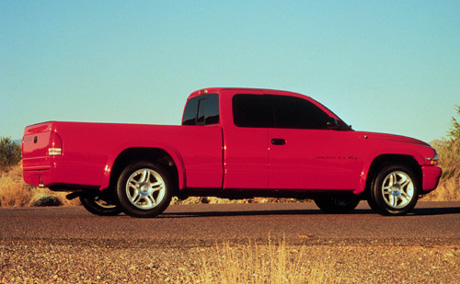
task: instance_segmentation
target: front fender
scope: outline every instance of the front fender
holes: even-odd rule
[[[367,161],[364,165],[360,173],[360,176],[357,188],[355,189],[353,193],[358,195],[364,193],[367,187],[370,183],[375,174],[379,171],[380,167],[386,164],[391,163],[399,163],[408,165],[417,170],[420,170],[420,159],[417,154],[414,156],[406,154],[401,154],[388,153],[384,154],[376,155],[366,160]],[[422,176],[419,177],[422,179]]]

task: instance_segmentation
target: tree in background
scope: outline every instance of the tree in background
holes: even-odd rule
[[[458,118],[452,117],[450,127],[447,133],[447,137],[443,137],[442,140],[433,141],[433,147],[435,147],[439,155],[439,164],[442,169],[442,176],[438,188],[426,196],[425,200],[440,201],[460,201],[460,124]],[[458,116],[460,114],[460,105],[456,105],[455,108]]]
[[[2,137],[0,140],[0,170],[8,170],[13,166],[17,165],[20,162],[21,158],[21,147],[13,142],[10,137]]]
[[[459,188],[460,186],[460,124],[455,117],[451,117],[451,126],[449,130],[448,135],[449,139],[444,140],[445,142],[443,146],[439,148],[438,152],[440,157],[440,164],[443,169],[443,175],[442,173],[443,182],[450,182],[455,185],[455,191],[458,192],[457,195],[460,196]],[[455,108],[458,115],[460,115],[460,105],[456,105]]]
[[[449,137],[453,140],[451,141],[455,143],[455,142],[460,139],[460,126],[459,122],[454,118],[456,117],[452,117],[452,125],[449,132]],[[458,115],[460,115],[460,105],[456,105],[455,107]]]

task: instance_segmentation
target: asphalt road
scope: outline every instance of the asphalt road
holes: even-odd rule
[[[460,202],[420,202],[410,215],[399,217],[385,217],[372,212],[364,201],[353,213],[344,215],[324,214],[312,203],[257,204],[193,205],[172,205],[160,216],[150,219],[138,219],[123,215],[112,217],[103,217],[92,215],[82,207],[26,208],[0,208],[0,240],[34,240],[54,243],[85,242],[92,243],[96,242],[109,246],[121,246],[152,245],[176,247],[214,246],[217,241],[242,242],[249,240],[265,241],[269,238],[277,239],[285,238],[287,244],[303,244],[376,245],[380,244],[413,245],[460,245]]]

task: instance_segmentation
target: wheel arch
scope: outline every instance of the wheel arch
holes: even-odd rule
[[[404,165],[408,167],[415,173],[417,177],[417,181],[421,187],[423,180],[423,176],[421,168],[419,164],[415,158],[409,155],[384,154],[383,155],[377,156],[372,162],[370,166],[367,174],[365,186],[364,191],[369,192],[373,181],[380,170],[387,165],[392,164],[397,164]]]
[[[136,161],[148,161],[153,162],[162,166],[168,171],[171,181],[176,189],[182,189],[185,183],[184,168],[183,163],[180,156],[171,151],[168,151],[162,148],[138,147],[131,148],[128,148],[120,152],[113,161],[112,163],[108,163],[111,167],[108,166],[110,170],[109,174],[106,178],[105,187],[110,188],[115,188],[119,176],[125,167]]]

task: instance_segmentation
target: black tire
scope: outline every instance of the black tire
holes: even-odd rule
[[[97,195],[85,194],[79,196],[80,201],[85,209],[93,214],[101,216],[116,216],[122,212],[121,207],[114,202],[110,200],[106,200]]]
[[[413,209],[417,203],[420,190],[420,183],[419,179],[412,169],[404,165],[394,164],[384,166],[377,174],[374,179],[371,186],[368,199],[368,203],[373,210],[382,215],[391,216],[405,215]]]
[[[118,200],[125,213],[133,217],[146,218],[154,217],[160,214],[168,207],[171,200],[173,189],[168,172],[158,165],[147,161],[138,161],[127,166],[122,172],[119,177],[116,191]]]
[[[330,197],[326,198],[318,198],[314,200],[317,206],[325,213],[338,214],[350,213],[352,211],[356,208],[360,201],[358,198],[352,197]]]

